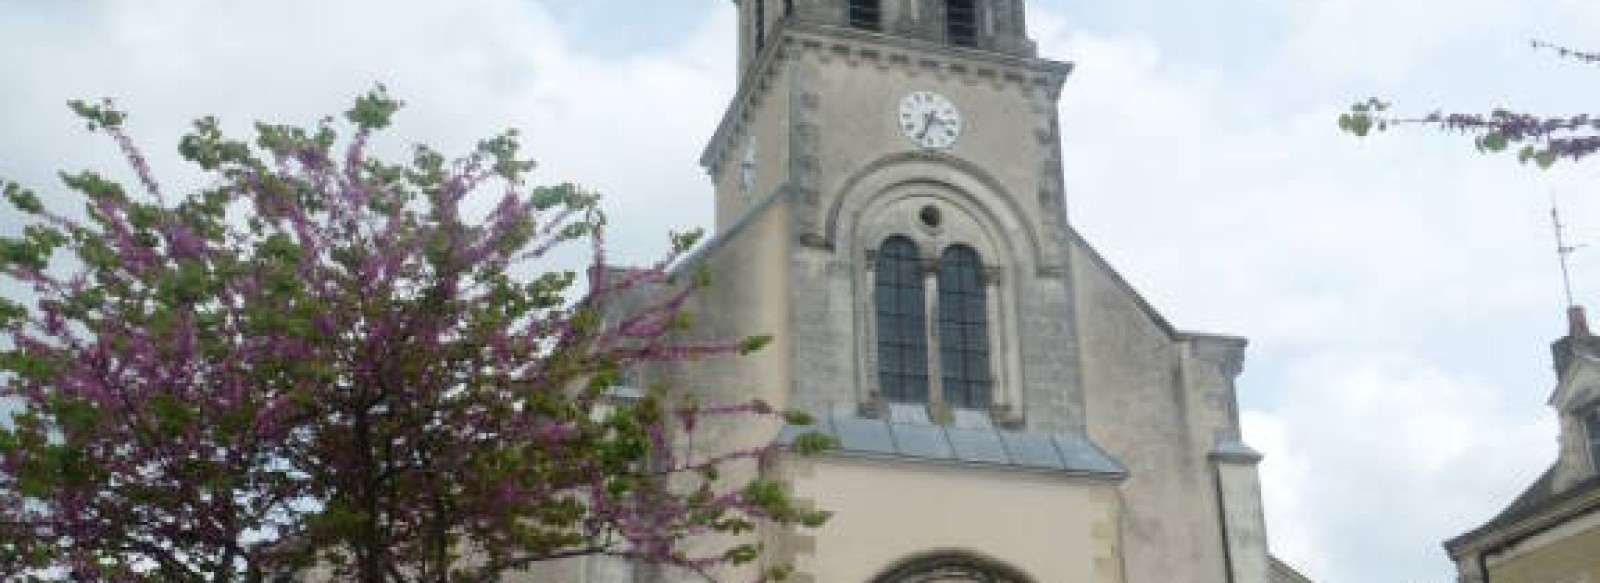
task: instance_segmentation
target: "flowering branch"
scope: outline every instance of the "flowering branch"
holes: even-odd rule
[[[761,347],[763,338],[691,343],[674,340],[691,287],[667,287],[666,267],[697,239],[675,235],[670,257],[647,268],[617,272],[604,264],[604,221],[596,196],[571,185],[528,187],[515,131],[484,140],[470,155],[452,161],[422,146],[405,165],[375,159],[368,148],[401,105],[379,89],[360,98],[344,118],[355,132],[344,142],[331,118],[310,129],[258,123],[254,143],[228,139],[213,118],[201,119],[180,143],[180,154],[212,175],[211,186],[170,203],[111,103],[73,103],[76,112],[118,144],[143,188],[137,195],[91,171],[62,176],[87,201],[85,221],[55,214],[30,190],[2,180],[4,197],[33,220],[20,237],[0,238],[0,274],[35,291],[33,305],[0,298],[0,325],[14,341],[0,356],[0,397],[22,404],[7,425],[0,420],[0,577],[102,581],[259,582],[313,568],[360,583],[484,580],[545,560],[600,552],[703,572],[760,558],[751,544],[696,557],[685,542],[711,534],[748,534],[758,522],[816,527],[827,514],[798,510],[773,483],[722,480],[719,468],[735,462],[771,459],[771,445],[699,459],[680,449],[703,417],[755,418],[778,415],[763,404],[669,404],[660,389],[635,402],[617,402],[607,394],[627,372],[699,359],[732,357]],[[509,275],[563,244],[587,244],[592,251],[587,290],[579,302],[566,299],[577,279],[571,271],[547,270],[526,281]],[[463,206],[487,188],[500,194],[482,221],[468,221]],[[74,254],[72,265],[51,264],[58,249]],[[630,311],[622,297],[650,297]]]
[[[1495,153],[1510,150],[1515,146],[1519,162],[1533,162],[1546,169],[1562,158],[1575,161],[1600,151],[1600,115],[1544,116],[1497,109],[1485,114],[1444,113],[1436,111],[1420,117],[1397,117],[1387,114],[1391,104],[1374,98],[1353,105],[1350,111],[1340,115],[1338,122],[1341,129],[1359,136],[1403,125],[1424,125],[1448,132],[1472,136],[1479,151]],[[1589,64],[1600,64],[1600,54],[1580,51],[1536,40],[1531,43],[1534,48],[1554,50],[1559,57]]]

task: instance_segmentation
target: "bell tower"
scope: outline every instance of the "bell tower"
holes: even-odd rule
[[[1071,288],[1067,285],[1066,226],[1055,102],[1072,65],[1038,58],[1025,32],[1022,0],[739,0],[741,73],[738,93],[701,160],[717,186],[717,232],[730,235],[774,205],[782,206],[793,346],[809,373],[788,383],[792,402],[806,407],[851,410],[883,408],[895,391],[915,393],[935,418],[949,415],[945,380],[985,393],[967,400],[1003,424],[1082,432],[1082,401],[1073,353]],[[888,240],[909,242],[915,269],[898,295],[874,292],[888,272],[876,270]],[[962,325],[949,313],[941,325],[939,300],[959,287],[938,282],[944,252],[954,250],[973,266],[944,277],[970,282]],[[943,341],[941,334],[955,334],[961,345]],[[895,297],[904,305],[878,306]],[[920,309],[926,314],[888,314]]]
[[[1057,101],[1073,65],[1040,57],[1025,28],[1025,0],[733,0],[739,14],[738,89],[700,160],[716,190],[715,237],[678,269],[706,269],[713,282],[693,307],[698,332],[717,339],[770,333],[774,342],[755,356],[681,371],[677,383],[816,412],[820,430],[838,437],[841,449],[820,458],[791,459],[760,469],[787,484],[799,498],[838,514],[815,533],[765,533],[767,547],[797,565],[803,581],[897,583],[912,581],[1091,581],[1111,583],[1266,583],[1269,566],[1253,453],[1241,440],[1233,382],[1242,364],[1243,338],[1178,331],[1156,312],[1071,228],[1067,219]],[[792,432],[730,427],[715,437],[730,448],[787,439]]]
[[[740,65],[748,65],[760,54],[778,23],[787,20],[839,26],[950,46],[983,49],[1021,56],[1034,56],[1035,45],[1027,39],[1023,0],[909,0],[905,1],[823,0],[733,0],[740,8]]]

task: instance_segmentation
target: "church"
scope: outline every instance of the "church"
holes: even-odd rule
[[[1060,126],[1057,103],[1074,65],[1039,56],[1025,26],[1025,0],[734,0],[739,16],[738,89],[701,158],[715,189],[715,236],[678,269],[706,269],[713,283],[694,300],[695,332],[715,339],[772,334],[772,345],[752,356],[655,372],[676,387],[707,387],[712,398],[762,398],[780,407],[809,410],[841,446],[833,452],[748,469],[780,480],[796,499],[835,516],[819,530],[760,532],[768,555],[796,566],[795,580],[810,583],[1299,583],[1307,580],[1269,554],[1257,469],[1260,458],[1241,435],[1236,388],[1247,342],[1239,337],[1182,330],[1163,318],[1082,238],[1068,221],[1060,146],[1073,132]],[[708,429],[712,442],[734,447],[789,439],[795,429],[746,423]],[[670,573],[591,565],[584,581],[677,581]]]

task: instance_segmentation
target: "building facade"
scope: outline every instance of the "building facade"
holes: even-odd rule
[[[1559,419],[1558,455],[1553,465],[1501,512],[1484,524],[1445,543],[1445,548],[1457,568],[1460,583],[1600,583],[1600,378],[1600,338],[1590,333],[1582,308],[1573,307],[1569,313],[1570,333],[1552,346],[1558,383],[1548,402]]]
[[[1062,173],[1058,100],[1073,65],[1040,57],[1026,33],[1024,0],[739,0],[739,87],[701,160],[715,185],[716,236],[680,268],[711,272],[714,281],[693,306],[697,333],[716,339],[770,333],[774,343],[754,356],[659,372],[676,386],[702,389],[714,398],[761,397],[779,406],[810,410],[843,447],[829,454],[744,470],[778,477],[798,499],[836,514],[821,530],[762,532],[767,552],[798,567],[798,580],[819,583],[1005,582],[1252,583],[1305,580],[1269,555],[1256,468],[1260,457],[1242,442],[1235,389],[1246,342],[1238,337],[1182,331],[1163,319],[1071,228]],[[702,442],[733,448],[787,439],[792,429],[741,425],[707,427]],[[634,579],[674,580],[674,574],[628,571]],[[627,578],[613,568],[592,581]]]

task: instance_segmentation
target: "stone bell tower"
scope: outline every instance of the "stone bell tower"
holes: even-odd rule
[[[894,583],[932,581],[1167,583],[1266,583],[1270,571],[1253,452],[1241,442],[1234,388],[1245,344],[1241,338],[1178,331],[1164,320],[1078,236],[1066,219],[1057,100],[1073,65],[1040,57],[1026,32],[1024,0],[739,0],[738,90],[701,159],[716,187],[716,237],[679,269],[707,268],[714,281],[694,310],[699,331],[715,338],[771,333],[774,344],[754,357],[695,367],[674,380],[818,412],[819,428],[841,439],[839,452],[762,467],[785,482],[796,496],[837,515],[817,532],[765,532],[769,549],[797,564],[802,581]],[[790,430],[729,427],[715,437],[732,445],[787,439]]]

